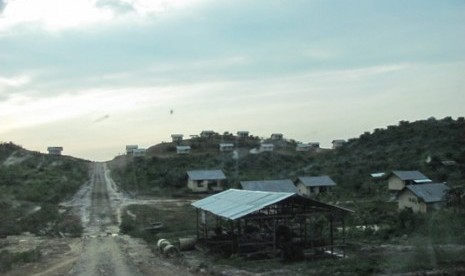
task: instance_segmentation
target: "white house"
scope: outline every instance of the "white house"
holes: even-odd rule
[[[423,184],[432,182],[432,180],[427,177],[420,172],[418,171],[394,171],[389,175],[388,180],[388,189],[391,191],[399,191],[403,190],[406,185]]]
[[[346,145],[346,140],[340,139],[335,139],[337,140],[333,140],[332,143],[332,149],[336,149],[342,147],[345,143]]]
[[[297,180],[297,188],[300,195],[311,196],[330,191],[332,187],[336,186],[336,183],[328,176],[314,176],[308,177],[299,177]]]
[[[283,134],[279,133],[272,133],[270,138],[273,140],[282,140],[283,138]]]
[[[245,138],[249,136],[249,131],[238,131],[237,134],[238,137],[241,138]]]
[[[223,182],[226,178],[224,174],[221,170],[192,170],[187,172],[188,179],[187,182],[187,187],[194,192],[208,192],[212,191],[215,192],[224,190],[222,186]]]
[[[139,149],[134,149],[132,152],[133,157],[144,157],[146,155],[146,151],[148,150],[141,148],[137,148]]]
[[[230,143],[220,143],[219,146],[219,151],[222,152],[229,152],[233,151],[234,147],[234,144]]]
[[[177,146],[176,148],[177,154],[189,154],[191,150],[191,147],[189,146]]]
[[[269,152],[273,151],[275,147],[274,144],[264,143],[262,144],[260,144],[260,146],[259,151],[262,152],[268,151]]]
[[[126,145],[126,154],[130,155],[131,153],[132,155],[133,151],[138,149],[138,145]]]
[[[171,135],[172,141],[173,142],[179,142],[183,141],[183,134],[173,134]]]
[[[312,148],[313,147],[309,144],[299,143],[296,147],[296,151],[301,152],[307,152],[311,150]]]
[[[52,155],[61,155],[62,151],[63,151],[63,147],[51,146],[53,147],[48,147],[47,149],[49,154]]]
[[[443,183],[427,183],[429,184],[413,185],[408,185],[403,188],[398,194],[398,204],[399,210],[410,208],[414,212],[425,213],[430,210],[434,210],[442,208],[445,203],[445,196],[449,188]]]

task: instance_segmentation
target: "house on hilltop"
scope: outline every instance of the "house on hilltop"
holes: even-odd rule
[[[259,152],[272,152],[274,149],[275,148],[274,144],[266,143],[262,143],[264,144],[260,144]]]
[[[63,147],[60,147],[55,146],[51,147],[48,147],[47,150],[48,150],[48,154],[53,155],[61,155],[63,150]]]
[[[219,146],[219,151],[222,152],[229,152],[233,151],[234,147],[234,144],[230,143],[220,143]]]
[[[126,153],[127,155],[131,155],[133,152],[133,151],[138,149],[138,145],[126,145]]]
[[[182,142],[183,140],[183,134],[173,134],[171,135],[172,141],[172,142],[177,143]]]
[[[273,140],[282,140],[283,138],[283,134],[281,133],[272,133],[270,139]]]
[[[222,185],[223,181],[227,179],[224,174],[221,170],[192,170],[187,172],[187,186],[191,191],[196,192],[211,192],[211,191],[215,192],[224,190]]]
[[[200,133],[200,137],[205,138],[209,138],[213,136],[214,136],[215,132],[212,130],[204,130]]]
[[[313,147],[309,144],[300,143],[296,145],[296,151],[301,152],[306,152],[310,151]]]
[[[144,157],[146,154],[147,150],[142,148],[137,148],[139,149],[134,149],[132,152],[133,157]]]
[[[240,184],[243,190],[257,191],[276,192],[297,193],[297,189],[294,184],[290,179],[286,179],[282,180],[272,180],[250,181],[241,181]]]
[[[409,185],[420,184],[430,183],[433,181],[427,177],[420,172],[418,171],[394,171],[389,175],[388,180],[388,189],[391,191],[399,191],[403,190],[405,186]]]
[[[445,203],[445,196],[449,188],[443,183],[427,183],[429,184],[415,185],[408,185],[403,188],[398,194],[398,206],[400,210],[408,208],[415,212],[425,213],[431,210],[441,209]]]
[[[297,187],[299,195],[310,196],[308,197],[322,193],[329,192],[332,187],[336,186],[336,183],[328,176],[309,176],[305,177],[299,177],[297,180]]]
[[[191,147],[189,146],[177,146],[176,148],[177,154],[189,154],[191,151]]]
[[[332,143],[332,149],[337,149],[341,147],[345,144],[346,144],[346,140],[340,139],[335,139],[337,140],[333,140]]]
[[[241,138],[247,138],[249,135],[249,131],[238,131],[237,134],[238,137]]]

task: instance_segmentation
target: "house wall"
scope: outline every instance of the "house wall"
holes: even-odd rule
[[[405,186],[405,184],[401,179],[394,175],[392,175],[388,180],[388,186],[389,190],[394,191],[401,191]]]
[[[323,192],[324,188],[322,187],[309,187],[305,186],[302,182],[299,182],[297,185],[298,193],[301,195],[310,196],[320,194],[318,193]]]
[[[405,190],[399,194],[398,200],[398,204],[399,210],[404,210],[402,209],[408,208],[412,209],[413,212],[418,213],[416,212],[426,213],[427,211],[427,205],[420,199],[411,192],[409,190]]]
[[[187,187],[194,192],[199,192],[218,191],[222,191],[222,187],[221,180],[209,180],[211,181],[205,180],[196,180],[188,179]]]

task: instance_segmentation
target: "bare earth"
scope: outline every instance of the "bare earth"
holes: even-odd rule
[[[4,275],[71,275],[75,276],[80,275],[86,276],[95,275],[103,276],[118,275],[192,275],[187,267],[173,264],[170,260],[153,253],[144,241],[124,235],[119,235],[120,210],[124,203],[125,199],[109,176],[109,172],[104,163],[94,163],[91,180],[83,186],[79,192],[68,202],[62,204],[73,208],[80,214],[85,230],[83,238],[48,238],[36,237],[31,235],[12,237],[10,242],[11,246],[17,247],[23,245],[37,246],[42,253],[42,262],[18,266]]]

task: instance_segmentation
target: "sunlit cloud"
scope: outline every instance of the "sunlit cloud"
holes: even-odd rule
[[[159,13],[165,12],[171,9],[181,8],[200,1],[196,0],[172,0],[168,1],[162,0],[10,0],[5,2],[4,10],[0,16],[0,32],[17,25],[26,24],[30,24],[42,26],[47,30],[56,31],[72,28],[77,28],[93,24],[109,22],[113,20],[118,16],[124,13],[131,13],[136,16],[148,16]]]

